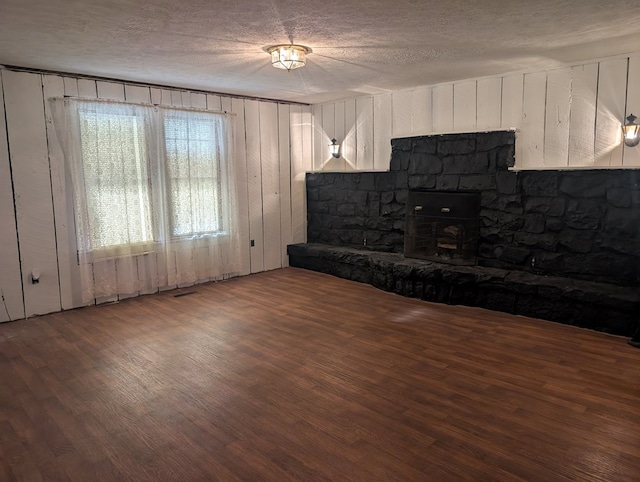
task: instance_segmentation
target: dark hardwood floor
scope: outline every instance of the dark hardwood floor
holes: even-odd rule
[[[0,480],[146,481],[151,480],[201,481],[222,480],[446,481],[451,480],[494,481],[623,481],[640,480],[640,350],[629,346],[626,339],[547,322],[478,309],[431,304],[386,293],[368,286],[309,271],[290,268],[187,289],[197,293],[181,297],[169,292],[0,325]]]

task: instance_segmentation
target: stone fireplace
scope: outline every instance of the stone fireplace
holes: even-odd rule
[[[312,173],[307,174],[308,244],[289,246],[290,264],[365,282],[386,290],[431,301],[476,306],[584,326],[625,335],[632,334],[640,318],[640,170],[513,171],[515,140],[513,131],[425,136],[392,140],[390,172]],[[466,233],[458,224],[446,224],[430,238],[423,239],[414,229],[422,216],[427,225],[438,226],[428,219],[433,212],[422,199],[416,202],[418,192],[469,193],[479,198],[477,217],[477,249],[471,248]],[[478,262],[449,263],[457,257],[451,250],[466,243]],[[432,250],[414,259],[417,245]],[[448,206],[449,202],[435,207],[435,211]],[[421,214],[416,215],[415,206],[422,206]]]
[[[480,197],[480,193],[440,191],[409,190],[405,219],[404,252],[404,257],[417,258],[458,265],[476,265]]]

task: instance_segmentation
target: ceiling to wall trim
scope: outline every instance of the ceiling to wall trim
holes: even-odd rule
[[[246,100],[251,100],[277,103],[279,104],[309,106],[310,104],[299,102],[274,99],[244,95],[231,94],[227,93],[196,89],[144,82],[133,81],[115,78],[81,74],[77,73],[33,68],[2,64],[0,69],[44,75],[50,75],[95,81],[100,81],[118,83],[122,83],[133,86],[145,87],[176,91],[185,91],[209,95],[215,95]]]

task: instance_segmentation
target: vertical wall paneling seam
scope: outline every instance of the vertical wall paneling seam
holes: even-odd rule
[[[375,172],[376,168],[376,164],[375,159],[376,154],[375,143],[377,134],[376,131],[376,121],[375,123],[376,115],[376,107],[375,96],[371,96],[372,109],[371,110],[371,122],[372,138],[371,140],[373,145],[371,151],[372,164],[372,168]]]
[[[521,117],[520,121],[522,126],[522,122],[524,119],[524,111],[525,91],[525,84],[526,74],[525,74],[521,76],[522,78],[522,93],[521,104],[522,108],[521,113]]]
[[[475,115],[474,130],[477,130],[478,126],[478,81],[477,79],[474,83],[475,87],[475,102],[476,106],[475,111]]]
[[[49,131],[46,127],[46,109],[43,113],[45,116],[45,136],[47,151],[47,157],[49,172],[49,179],[51,190],[51,207],[53,220],[54,236],[54,242],[56,249],[56,260],[57,274],[59,298],[61,307],[62,307],[62,290],[60,276],[59,250],[57,224],[56,223],[54,189],[51,168],[51,153],[50,146]],[[47,102],[44,91],[44,76],[40,75],[41,90],[43,102],[43,108]]]
[[[290,229],[291,231],[289,239],[293,241],[293,212],[292,179],[292,141],[291,142],[292,137],[291,110],[289,106],[289,114],[288,116],[289,120],[288,125],[289,133],[288,152],[287,156],[288,160],[288,168],[289,198],[289,214],[291,221],[292,219]],[[278,104],[278,109],[280,109],[281,104]],[[286,254],[286,248],[285,251]]]
[[[71,218],[70,220],[73,224],[74,244],[76,247],[76,261],[78,266],[80,266],[79,251],[78,246],[77,248],[78,231],[76,219],[76,209],[75,202],[71,202]],[[67,96],[67,86],[68,82],[64,82],[70,79],[74,81],[70,85],[72,86],[75,82],[75,96],[79,96],[78,86],[78,82],[76,78],[63,77],[63,81],[65,90],[65,96]],[[65,191],[70,190],[73,192],[74,187],[73,184],[67,184],[65,187]],[[66,159],[63,159],[63,162],[66,170]],[[67,192],[64,193],[67,195]]]
[[[432,134],[434,131],[434,88],[432,85],[429,89],[430,104],[429,108],[430,108],[431,127],[429,130]]]
[[[452,104],[451,102],[452,110],[451,114],[452,118],[452,131],[455,132],[456,119],[455,114],[455,107],[456,103],[455,102],[456,94],[455,83],[451,83],[452,99]]]
[[[594,151],[593,162],[595,163],[597,148],[596,142],[597,138],[598,113],[599,98],[600,82],[600,70],[601,62],[598,62],[597,65],[596,89],[595,96],[595,103],[594,110],[595,112],[593,128],[594,132],[593,139],[593,147]]]
[[[276,158],[278,166],[278,221],[280,221],[280,236],[278,246],[278,251],[280,254],[280,268],[282,268],[282,186],[280,186],[280,174],[281,176],[280,156],[282,155],[280,143],[280,104],[276,104],[276,112],[275,110],[276,117],[274,121],[277,127],[274,141],[276,144]],[[264,201],[262,204],[262,211],[264,214]],[[262,228],[264,234],[265,223],[263,223]],[[259,144],[262,145],[262,140]]]
[[[339,109],[336,109],[337,103],[334,103],[333,110],[333,134],[329,139],[329,140],[337,138],[336,137],[336,121],[337,117],[336,116],[336,111]],[[340,145],[342,144],[342,139],[338,139],[336,142]],[[340,154],[342,157],[342,149],[340,149]],[[327,148],[329,147],[328,145]]]
[[[95,288],[96,284],[95,266],[93,262],[91,262],[91,274],[92,284]],[[93,80],[93,84],[95,92],[95,99],[98,95],[97,83]],[[93,304],[98,306],[98,300],[95,296],[95,290],[93,293],[94,298],[93,299]],[[76,205],[74,201],[74,220],[75,218],[75,211]],[[80,263],[79,258],[79,251],[77,254],[78,259],[78,263]],[[86,184],[82,187],[86,190]],[[78,238],[76,232],[76,241]],[[86,181],[83,176],[84,183]],[[80,89],[80,83],[79,86]]]
[[[317,172],[316,167],[317,163],[316,158],[316,134],[315,134],[317,127],[319,121],[316,118],[315,111],[317,111],[317,107],[312,106],[310,107],[311,115],[311,172]],[[306,183],[306,176],[305,181]]]
[[[243,128],[244,136],[245,150],[247,150],[248,144],[246,122],[247,117],[246,112],[246,103],[243,99],[242,103],[243,115],[243,121],[244,123]],[[249,180],[248,161],[248,156],[245,156],[245,164],[244,168],[247,175],[247,187],[248,189],[250,184]],[[249,272],[253,273],[252,261],[251,250],[254,246],[250,245],[249,254]],[[249,220],[251,216],[249,197],[249,193],[247,190],[247,214]],[[248,231],[249,237],[249,241],[251,244],[251,223],[249,222]]]
[[[92,286],[95,287],[96,283],[95,266],[93,262],[91,262],[91,274]],[[92,292],[93,299],[93,303],[92,304],[97,306],[98,304],[98,300],[96,296],[95,295],[95,289],[93,289]],[[78,253],[78,261],[79,259],[79,251]]]
[[[8,123],[6,105],[6,97],[4,89],[4,82],[1,69],[0,71],[0,88],[2,88],[3,96],[3,114],[5,118],[5,132],[1,134],[6,136],[9,162],[9,169],[11,184],[14,215],[14,220],[18,253],[18,258],[21,283],[24,282],[22,263],[22,254],[20,242],[20,234],[18,228],[18,218],[15,189],[11,150],[10,139],[8,128]],[[21,287],[23,311],[26,319],[27,315],[24,286]]]
[[[544,108],[543,125],[542,130],[543,134],[542,153],[542,164],[545,168],[547,164],[544,154],[545,154],[546,136],[546,118],[548,93],[549,77],[549,71],[547,71],[545,75],[545,88],[544,101],[545,103]]]
[[[311,149],[310,155],[311,161],[311,172],[316,172],[315,165],[316,167],[316,161],[315,156],[316,158],[315,135],[316,125],[315,110],[317,110],[317,107],[313,105],[309,106],[310,116],[310,123],[311,135],[310,139]],[[306,175],[305,177],[305,184],[306,182]]]
[[[258,124],[258,131],[257,135],[258,139],[258,154],[259,162],[260,184],[260,196],[261,204],[260,208],[262,221],[261,223],[262,235],[262,241],[261,245],[263,265],[263,271],[265,270],[264,266],[265,254],[265,244],[266,238],[265,233],[265,214],[264,210],[265,206],[265,195],[263,187],[263,166],[262,143],[261,136],[262,128],[260,112],[261,101],[257,101]]]
[[[324,171],[327,165],[326,158],[326,153],[323,146],[326,135],[326,130],[327,128],[325,122],[324,109],[322,108],[320,109],[321,123],[320,137],[318,143],[320,158],[321,166],[321,170]],[[335,112],[335,105],[334,110]]]
[[[289,122],[288,121],[289,127],[288,126],[289,134],[289,144],[286,146],[282,146],[280,142],[280,136],[281,134],[280,127],[281,109],[282,105],[279,103],[276,104],[276,113],[278,128],[278,159],[279,173],[278,177],[279,181],[279,203],[281,232],[279,249],[281,254],[280,258],[281,260],[281,268],[285,267],[284,261],[283,244],[284,244],[283,239],[282,216],[287,214],[287,211],[283,207],[283,190],[282,180],[283,170],[281,164],[281,156],[286,155],[289,160],[288,164],[290,165],[290,112],[288,116]],[[289,192],[289,201],[291,201],[290,181],[291,175],[289,168],[288,180],[289,186],[288,190]],[[289,205],[289,219],[291,216],[291,210]],[[290,239],[290,232],[287,239]]]
[[[571,137],[572,139],[571,131],[571,127],[573,124],[573,118],[574,108],[573,104],[574,86],[575,72],[572,67],[570,70],[570,81],[569,104],[569,114],[568,119],[569,127],[570,131],[567,140],[567,160],[566,167],[570,167],[571,163]]]
[[[351,145],[353,146],[350,151],[353,157],[351,161],[352,168],[348,169],[353,171],[358,169],[358,163],[357,148],[358,144],[357,127],[358,121],[356,100],[353,98],[353,126],[347,126],[346,121],[347,119],[346,114],[347,108],[346,106],[348,101],[345,101],[345,137],[347,133],[347,129],[352,129],[353,133],[353,141]]]
[[[291,224],[291,197],[290,180],[291,176],[290,167],[290,107],[285,111],[283,105],[279,103],[276,106],[276,113],[278,125],[278,139],[279,193],[280,241],[279,245],[280,257],[280,268],[287,267],[286,256],[286,244],[292,239]],[[281,122],[285,118],[288,120],[286,130]],[[281,142],[283,136],[287,135],[287,143]],[[289,206],[286,205],[286,198],[284,193],[288,193],[288,198]],[[284,158],[286,165],[282,164]],[[282,183],[285,178],[287,183]],[[283,218],[285,222],[283,225]]]
[[[344,160],[344,139],[346,136],[345,120],[346,114],[346,104],[343,100],[335,104],[334,115],[334,134],[333,138],[336,138],[339,146],[340,146],[340,157],[338,160],[338,166],[342,172],[346,171],[346,163]]]
[[[640,115],[638,108],[640,104],[640,93],[637,89],[631,89],[630,85],[638,86],[640,76],[640,52],[629,56],[628,65],[626,98],[624,114],[621,124],[625,124],[626,116],[633,114]],[[630,147],[623,144],[622,150],[627,154],[626,158],[623,158],[622,167],[640,167],[640,153],[637,147]]]
[[[391,94],[391,105],[390,109],[391,123],[391,138],[393,138],[395,130],[394,113],[394,96],[392,92]],[[409,126],[409,130],[412,131],[412,112],[410,112]],[[411,100],[413,100],[413,90],[411,90]],[[413,102],[411,102],[411,109],[413,112]]]
[[[293,240],[293,234],[294,230],[293,225],[293,195],[291,194],[293,191],[293,158],[292,135],[291,111],[290,107],[289,116],[289,168],[290,200],[291,198],[290,207],[290,211],[292,222],[291,228],[292,232],[292,242]]]
[[[324,154],[321,148],[318,151],[317,147],[322,141],[323,136],[321,134],[319,140],[316,140],[315,137],[318,133],[318,129],[314,128],[313,132],[314,138],[314,146],[317,146],[314,149],[314,156],[317,152],[321,157],[316,161],[314,158],[313,166],[315,171],[316,162],[320,162],[321,163],[319,171],[323,171],[325,165],[324,158]],[[321,107],[319,110],[319,124],[321,127],[321,131],[323,134],[325,129],[324,118],[324,111]],[[315,125],[315,115],[314,117],[314,127]]]
[[[570,130],[572,121],[571,120],[571,115],[573,108],[573,97],[574,81],[575,75],[573,69],[569,69],[570,78],[569,85],[569,110],[568,125],[569,131],[566,139],[567,147],[567,151],[566,162],[565,167],[569,167],[570,152],[571,146],[570,141],[571,137]]]
[[[522,74],[522,93],[521,106],[522,106],[521,110],[519,126],[516,127],[520,130],[521,137],[520,144],[522,144],[522,128],[524,120],[524,110],[525,88],[525,81],[526,75]],[[516,147],[516,153],[515,164],[516,166],[523,162],[523,159],[517,159],[518,150]],[[516,133],[516,143],[518,143],[518,133]],[[521,150],[520,153],[523,154],[524,150]],[[523,158],[526,156],[522,155],[521,157]]]
[[[498,125],[504,127],[503,120],[503,115],[504,95],[504,76],[500,78],[500,117],[499,122],[501,123]]]
[[[333,112],[334,116],[333,123],[333,131],[332,135],[330,139],[335,139],[336,137],[336,112],[337,108],[336,110],[337,103],[334,103],[334,107]],[[339,139],[337,140],[338,144],[341,144],[343,142],[341,141],[343,140]],[[341,150],[340,153],[341,154],[342,154]]]
[[[629,83],[630,61],[630,55],[627,59],[626,79],[625,82],[625,92],[624,109],[623,118],[621,121],[621,126],[626,122],[626,118],[628,114],[628,103]],[[625,166],[624,157],[625,153],[625,149],[623,148],[621,157],[621,166]],[[624,137],[623,139],[623,147],[624,145]]]

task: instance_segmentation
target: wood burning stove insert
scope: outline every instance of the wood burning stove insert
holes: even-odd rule
[[[474,192],[462,192],[413,190],[408,194],[404,243],[404,256],[458,265],[476,265],[479,223],[480,193]]]

